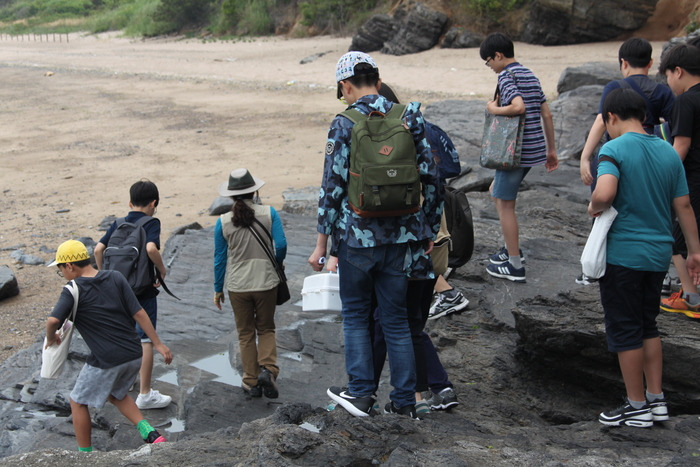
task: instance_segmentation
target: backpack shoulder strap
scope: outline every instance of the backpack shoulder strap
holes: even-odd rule
[[[63,286],[70,291],[74,299],[74,303],[70,317],[70,321],[75,322],[75,318],[76,316],[79,298],[79,290],[75,280],[72,280],[67,284]]]
[[[153,217],[149,216],[145,215],[147,216],[143,216],[135,222],[135,225],[142,227],[145,227],[145,225],[154,219]]]
[[[637,93],[644,99],[648,112],[657,123],[659,118],[655,114],[653,105],[645,91],[643,91],[635,81],[631,79],[623,79],[618,81],[622,89],[632,89]],[[659,83],[654,83],[654,87],[652,89],[652,94],[654,89],[655,90]]]
[[[403,104],[394,104],[387,114],[386,115],[387,117],[396,118],[402,119],[403,118],[405,114],[407,109],[407,105]]]
[[[122,217],[115,220],[116,226],[117,227],[118,227],[125,222],[126,222],[126,217]]]
[[[606,155],[604,155],[599,158],[599,163],[605,161],[611,162],[619,171],[621,171],[620,164],[614,159]]]
[[[344,112],[337,114],[338,116],[342,116],[350,120],[354,124],[355,124],[362,120],[365,120],[369,117],[356,109],[351,108],[344,111]]]

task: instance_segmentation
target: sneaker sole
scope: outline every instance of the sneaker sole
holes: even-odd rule
[[[497,273],[492,271],[488,269],[485,270],[490,274],[490,275],[495,277],[509,280],[514,282],[521,283],[525,283],[527,278],[521,277],[512,276],[510,275]]]
[[[680,313],[684,314],[689,317],[697,319],[700,318],[700,313],[698,312],[694,312],[690,310],[685,310],[677,309],[662,305],[660,305],[660,309],[669,312],[676,313]]]
[[[495,261],[491,258],[489,258],[490,263],[493,264],[501,264],[504,262],[505,262],[509,261],[509,257],[504,260]],[[523,263],[523,265],[526,261],[521,255],[521,263]]]
[[[629,419],[614,421],[604,421],[600,419],[599,420],[600,423],[607,426],[620,426],[624,425],[632,427],[636,427],[647,428],[653,426],[653,420],[645,420]]]
[[[169,401],[151,405],[152,404],[143,405],[139,405],[138,402],[136,404],[139,409],[139,410],[143,410],[158,409],[167,407],[172,402],[171,398]]]
[[[446,410],[455,407],[459,405],[459,402],[455,401],[445,404],[441,404],[433,406],[431,406],[431,410],[437,411],[438,410]]]
[[[656,415],[652,414],[652,418],[654,422],[668,421],[669,419],[669,418],[668,414],[664,415]]]
[[[451,313],[454,313],[461,310],[465,308],[469,305],[469,302],[466,298],[465,301],[461,303],[439,313],[428,317],[427,319],[430,320],[436,319]]]
[[[335,401],[347,411],[351,414],[357,417],[369,417],[369,413],[363,412],[356,408],[353,404],[339,396],[330,391],[330,389],[327,389],[327,394],[331,399]]]

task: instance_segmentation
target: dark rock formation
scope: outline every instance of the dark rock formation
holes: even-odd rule
[[[212,216],[218,216],[225,213],[230,211],[233,205],[233,200],[229,197],[218,196],[212,203],[209,208],[209,214]]]
[[[16,250],[10,254],[10,257],[14,259],[20,264],[33,265],[44,265],[45,261],[41,258],[34,255],[29,254],[25,254],[22,250]]]
[[[404,55],[429,50],[437,44],[447,22],[447,17],[444,13],[430,9],[420,2],[415,3],[409,2],[408,7],[401,5],[394,14],[394,19],[399,21],[400,25],[397,33],[385,43],[380,52],[393,55]]]
[[[484,38],[483,35],[458,27],[451,27],[445,35],[441,44],[441,48],[472,48],[479,47]]]
[[[547,45],[559,45],[610,40],[628,32],[641,28],[653,13],[659,0],[536,0],[531,7],[530,16],[528,23],[519,39],[529,43]]]
[[[600,302],[598,294],[565,293],[552,297],[539,296],[520,301],[517,308],[513,310],[519,339],[518,344],[529,363],[542,371],[590,389],[619,385],[622,379],[615,354],[608,351]],[[698,321],[674,314],[661,312],[658,323],[663,343],[664,365],[664,391],[669,401],[673,413],[700,413],[700,374],[695,370],[700,364],[700,343],[697,338]]]
[[[597,85],[586,85],[561,94],[558,99],[550,104],[550,109],[552,113],[555,127],[555,139],[558,158],[563,160],[571,158],[579,159],[584,146],[587,135],[597,115],[603,86]]]
[[[14,274],[7,264],[0,266],[0,300],[18,295],[20,292],[17,280]]]
[[[618,64],[614,63],[600,62],[590,62],[577,67],[567,67],[560,76],[557,86],[557,91],[560,95],[565,92],[573,90],[582,86],[591,85],[605,85],[612,81],[617,80],[622,78]]]
[[[392,39],[399,28],[399,24],[394,18],[387,14],[378,14],[373,16],[360,27],[357,33],[353,38],[349,51],[359,51],[368,53],[379,50],[383,47],[384,43]]]

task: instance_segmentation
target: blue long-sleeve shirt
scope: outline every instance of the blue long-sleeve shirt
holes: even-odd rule
[[[214,284],[215,292],[222,292],[226,270],[228,254],[228,243],[223,234],[223,229],[220,217],[216,222],[214,234],[215,245],[214,266],[215,283]],[[277,262],[281,265],[286,257],[287,247],[287,243],[280,217],[274,208],[270,207],[270,212],[272,223],[271,233],[275,248],[275,257]]]

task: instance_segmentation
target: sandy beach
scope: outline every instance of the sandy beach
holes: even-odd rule
[[[173,228],[196,221],[206,228],[217,220],[208,215],[208,207],[217,195],[216,188],[233,168],[244,167],[267,182],[261,193],[266,202],[280,209],[284,190],[319,185],[328,123],[344,107],[335,99],[334,64],[349,46],[350,38],[319,37],[306,39],[264,38],[233,42],[176,39],[134,40],[111,34],[70,36],[70,42],[55,42],[0,39],[0,185],[1,191],[0,264],[8,264],[18,277],[21,295],[0,302],[0,360],[35,342],[64,282],[51,268],[16,265],[7,248],[22,244],[24,252],[50,260],[52,255],[39,251],[42,246],[53,249],[66,239],[88,236],[97,241],[104,234],[96,229],[106,215],[125,215],[128,210],[128,186],[144,177],[157,183],[162,199],[156,215],[162,222],[163,244]],[[490,99],[497,76],[484,66],[477,49],[436,49],[402,58],[373,53],[383,79],[397,88],[403,100],[418,100],[425,104],[444,99]],[[549,99],[556,99],[556,83],[564,68],[592,61],[616,62],[619,42],[554,47],[516,44],[516,57],[537,74]],[[311,63],[299,64],[304,57],[324,53]],[[654,42],[656,61],[664,43]]]

